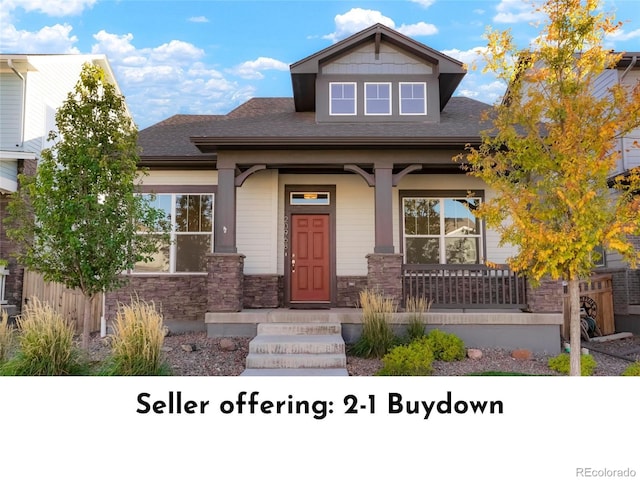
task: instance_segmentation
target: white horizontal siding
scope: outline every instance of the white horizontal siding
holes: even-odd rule
[[[218,172],[213,170],[206,171],[184,170],[163,170],[159,171],[151,171],[146,175],[141,176],[140,178],[143,185],[217,185],[218,181]]]
[[[14,182],[18,181],[17,180],[17,160],[0,159],[0,178]]]
[[[22,146],[22,117],[23,95],[23,81],[15,73],[0,73],[0,150],[16,150]]]
[[[237,251],[245,256],[244,263],[244,274],[274,274],[277,270],[277,257],[276,252],[278,241],[277,237],[278,213],[277,201],[278,189],[278,174],[276,170],[264,170],[251,175],[237,191],[237,231]]]

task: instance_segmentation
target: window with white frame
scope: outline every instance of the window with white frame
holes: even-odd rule
[[[214,194],[179,194],[168,194],[146,195],[152,206],[165,212],[165,219],[170,223],[171,229],[169,239],[164,241],[160,246],[157,253],[151,262],[140,262],[136,264],[134,272],[138,273],[157,272],[174,273],[189,272],[206,272],[206,254],[212,252],[213,240],[213,212]],[[157,232],[138,232],[139,235],[156,235],[161,239],[161,234]]]
[[[446,198],[408,196],[403,198],[403,241],[405,264],[472,264],[479,263],[481,259],[482,238],[480,224],[473,212],[479,206],[481,199],[477,198],[456,197]]]
[[[356,115],[356,82],[330,82],[329,86],[330,90],[330,115]]]
[[[365,95],[365,115],[391,115],[391,83],[364,83]]]
[[[426,115],[427,111],[426,86],[426,83],[422,82],[400,82],[399,87],[399,111],[400,115]]]

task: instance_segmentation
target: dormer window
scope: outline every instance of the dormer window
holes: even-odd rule
[[[391,83],[364,83],[365,95],[365,115],[391,115]]]
[[[330,115],[356,115],[356,82],[330,82]]]
[[[426,92],[426,83],[422,82],[400,82],[400,115],[426,115],[427,111]]]

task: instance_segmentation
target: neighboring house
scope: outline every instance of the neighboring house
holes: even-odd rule
[[[22,299],[23,268],[19,266],[11,255],[16,248],[8,239],[2,221],[5,217],[9,196],[19,188],[17,176],[21,173],[33,174],[41,151],[51,145],[47,140],[49,132],[55,129],[55,113],[78,82],[82,66],[85,62],[92,62],[103,68],[109,81],[118,85],[105,55],[66,55],[0,54],[0,259],[9,260],[9,274],[6,278],[5,297],[7,303],[20,307]]]
[[[425,296],[441,308],[498,308],[516,311],[528,305],[526,282],[504,268],[487,268],[484,263],[504,264],[513,251],[499,245],[499,233],[488,229],[473,215],[474,207],[493,194],[480,180],[467,175],[452,158],[481,141],[482,112],[491,106],[469,98],[452,96],[466,73],[464,64],[378,23],[290,66],[294,98],[254,98],[225,115],[175,115],[140,132],[141,166],[149,168],[141,192],[156,194],[155,201],[173,223],[172,239],[152,264],[142,264],[130,274],[131,285],[107,297],[107,310],[111,317],[117,301],[127,301],[133,293],[160,304],[167,320],[201,327],[205,312],[233,312],[262,308],[323,308],[356,306],[360,289],[374,288],[402,303],[407,295]],[[546,296],[535,301],[537,311],[544,311]],[[560,311],[555,298],[545,311]]]
[[[605,252],[602,264],[596,271],[600,273],[608,273],[612,275],[614,295],[614,308],[616,315],[625,316],[631,314],[640,315],[640,269],[630,269],[617,252]],[[616,83],[620,83],[632,87],[640,81],[640,64],[638,60],[640,52],[627,52],[623,56],[615,69],[608,70],[600,76],[596,85],[597,93],[602,95],[606,94],[608,88]],[[619,175],[623,175],[634,168],[640,168],[640,127],[620,140],[618,147],[621,153],[621,158],[616,169],[612,174],[612,179]],[[636,251],[640,252],[640,236],[631,236],[630,239],[636,247]],[[640,332],[640,327],[636,322],[635,326],[625,324],[625,328],[631,327],[635,332]]]

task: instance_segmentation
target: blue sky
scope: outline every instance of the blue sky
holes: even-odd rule
[[[297,0],[227,1],[209,0],[0,0],[0,53],[102,53],[107,55],[138,127],[143,128],[175,114],[224,114],[253,96],[291,96],[289,65],[376,22],[383,23],[431,47],[469,64],[479,60],[478,50],[486,45],[483,34],[488,26],[500,30],[510,29],[519,43],[525,47],[537,34],[532,5],[526,0],[473,1],[469,0]],[[617,35],[606,39],[608,46],[618,51],[640,51],[640,20],[638,13],[639,0],[606,0],[603,8],[625,23]],[[476,69],[468,74],[456,93],[492,103],[502,96],[504,85]]]

